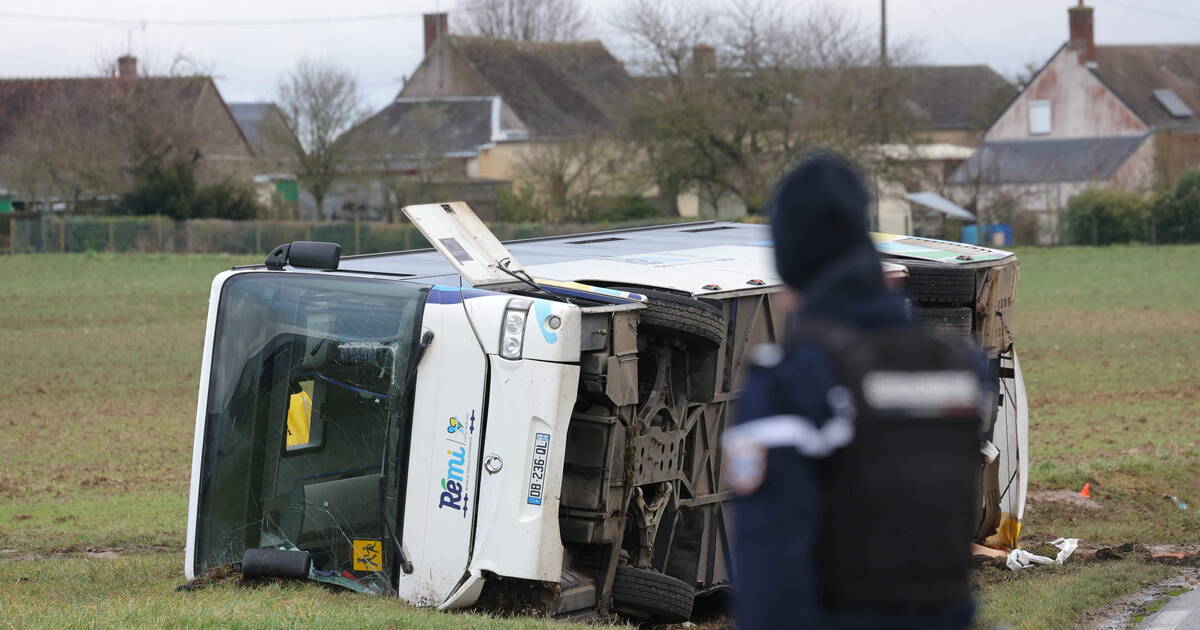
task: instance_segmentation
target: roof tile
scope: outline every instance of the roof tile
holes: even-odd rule
[[[615,126],[633,83],[624,68],[599,41],[575,42],[529,42],[477,37],[450,36],[447,41],[460,51],[534,135],[576,135],[596,130],[607,130]]]
[[[1017,93],[1016,88],[987,65],[968,65],[964,66],[906,66],[895,69],[902,74],[903,95],[915,106],[914,112],[929,130],[985,129]]]
[[[1091,71],[1128,105],[1143,121],[1156,128],[1200,127],[1200,118],[1175,118],[1153,95],[1155,89],[1171,89],[1194,111],[1200,111],[1200,45],[1118,45],[1120,46],[1096,46],[1096,65]]]
[[[952,185],[968,185],[976,181],[988,184],[1028,183],[1068,181],[1101,181],[1109,179],[1146,139],[1146,135],[1084,138],[1001,141],[987,141],[964,163],[958,168],[947,182]]]

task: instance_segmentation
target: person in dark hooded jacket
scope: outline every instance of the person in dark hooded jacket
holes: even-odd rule
[[[754,349],[743,392],[738,403],[737,423],[725,437],[751,421],[789,446],[735,448],[725,439],[725,472],[737,496],[734,505],[734,620],[740,630],[791,628],[969,628],[974,608],[970,599],[937,611],[829,611],[822,602],[818,561],[821,515],[820,461],[853,438],[838,421],[838,401],[829,394],[839,388],[832,358],[825,345],[803,342]],[[855,170],[841,158],[816,153],[780,180],[769,203],[777,271],[794,303],[791,325],[820,321],[860,330],[913,326],[903,295],[886,288],[879,257],[869,234],[867,211],[871,199]],[[797,416],[811,419],[816,431],[798,432],[785,422],[772,422]]]

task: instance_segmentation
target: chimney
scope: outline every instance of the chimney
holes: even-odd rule
[[[692,69],[694,73],[701,75],[709,74],[715,72],[717,68],[715,49],[711,46],[706,44],[698,44],[693,47],[692,58]]]
[[[137,58],[129,55],[123,55],[117,59],[118,73],[118,78],[124,81],[134,80],[137,76]]]
[[[427,56],[434,44],[444,35],[448,33],[448,13],[440,13],[424,14],[424,51]]]
[[[1083,0],[1079,0],[1079,5],[1069,8],[1069,40],[1068,47],[1079,52],[1079,59],[1081,63],[1091,62],[1095,60],[1093,8],[1083,4]]]

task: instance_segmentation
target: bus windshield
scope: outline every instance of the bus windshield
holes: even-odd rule
[[[370,592],[389,592],[395,584],[403,506],[400,491],[405,462],[397,459],[411,427],[411,402],[402,395],[417,339],[426,289],[396,281],[317,274],[266,272],[235,275],[225,282],[218,309],[210,375],[196,518],[195,567],[197,573],[239,561],[248,547],[310,551],[313,563],[309,578]]]

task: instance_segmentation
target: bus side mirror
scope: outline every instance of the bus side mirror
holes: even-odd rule
[[[305,241],[295,241],[291,243],[280,245],[272,249],[263,262],[269,270],[282,270],[285,265],[326,270],[337,270],[340,260],[341,246],[337,243]]]

